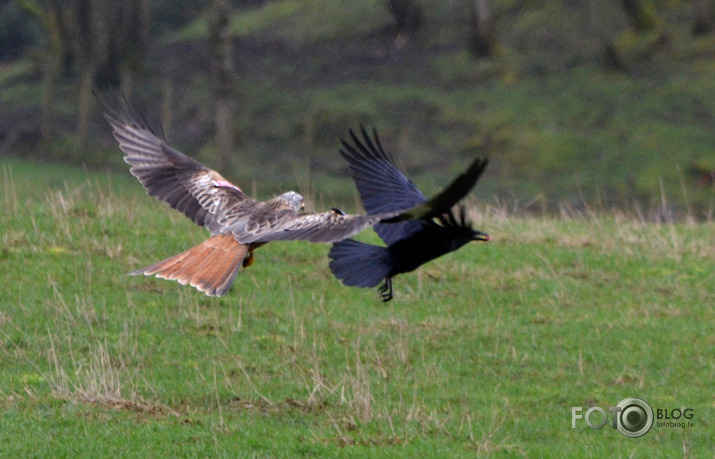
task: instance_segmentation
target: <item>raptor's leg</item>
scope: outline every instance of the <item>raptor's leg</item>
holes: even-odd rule
[[[383,302],[387,302],[391,300],[393,296],[392,282],[391,277],[387,277],[384,284],[378,289]]]
[[[242,267],[246,268],[252,265],[255,260],[254,256],[253,251],[249,251],[245,257],[242,263]]]

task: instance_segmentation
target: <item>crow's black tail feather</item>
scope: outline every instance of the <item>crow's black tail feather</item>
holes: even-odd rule
[[[334,243],[328,255],[331,260],[329,266],[335,277],[339,279],[347,286],[372,288],[376,286],[389,275],[391,268],[391,258],[388,248],[364,243],[351,239],[348,239]]]

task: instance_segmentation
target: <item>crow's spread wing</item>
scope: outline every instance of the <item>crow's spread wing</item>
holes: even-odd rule
[[[427,201],[419,190],[397,167],[391,155],[386,152],[382,146],[376,131],[373,128],[372,139],[365,128],[361,126],[362,141],[351,129],[349,133],[351,142],[341,139],[343,147],[339,152],[348,163],[351,174],[366,212],[372,214],[383,212],[398,212],[413,208]],[[416,221],[410,221],[397,224],[378,224],[374,228],[380,238],[388,245],[419,231],[424,222]]]
[[[421,219],[426,220],[438,217],[449,212],[451,208],[461,200],[474,186],[486,168],[489,160],[476,158],[465,172],[459,175],[448,187],[428,201],[393,218],[384,220],[386,222],[399,222],[408,220]]]
[[[415,185],[399,170],[391,156],[384,150],[374,129],[371,137],[361,125],[362,140],[350,129],[351,143],[342,140],[344,149],[339,152],[347,161],[353,178],[366,211],[370,214],[378,212],[402,212],[397,216],[375,226],[375,230],[381,239],[388,245],[424,230],[427,221],[446,213],[472,189],[485,169],[488,161],[477,158],[464,173],[460,174],[448,187],[428,201]]]
[[[374,129],[371,139],[365,128],[361,126],[362,141],[351,129],[349,132],[352,144],[341,138],[343,148],[339,151],[348,164],[366,212],[370,214],[384,212],[403,211],[414,207],[426,201],[425,197],[419,190],[397,167],[392,157],[383,149],[376,131]]]

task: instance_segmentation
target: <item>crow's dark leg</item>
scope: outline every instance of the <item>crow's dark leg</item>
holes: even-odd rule
[[[383,302],[389,302],[393,297],[393,293],[391,277],[387,277],[384,284],[378,289]]]

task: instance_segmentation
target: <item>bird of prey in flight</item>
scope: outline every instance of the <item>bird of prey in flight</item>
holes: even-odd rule
[[[436,204],[437,197],[429,202],[417,188],[397,167],[393,159],[382,147],[377,132],[373,130],[372,139],[362,127],[362,140],[350,129],[351,143],[343,139],[340,153],[348,163],[351,174],[358,190],[365,210],[370,215],[414,209],[404,213],[399,222],[390,224],[379,223],[373,228],[387,247],[368,244],[352,239],[348,239],[334,243],[329,253],[331,271],[344,285],[371,288],[383,282],[379,292],[384,303],[393,297],[392,278],[396,275],[412,271],[429,261],[456,250],[471,241],[488,241],[490,236],[480,231],[474,230],[466,218],[464,207],[460,206],[456,213],[450,208],[457,202]],[[488,161],[476,159],[469,170],[453,182],[452,187],[463,178],[462,197],[472,188],[486,167]],[[422,214],[421,219],[409,219],[410,215]],[[425,207],[432,209],[431,215],[425,211]],[[428,215],[433,218],[423,218]]]
[[[126,101],[120,110],[109,110],[104,115],[110,125],[133,175],[141,182],[148,194],[165,202],[191,219],[195,224],[206,227],[212,235],[207,240],[192,248],[129,274],[134,275],[151,275],[189,285],[210,296],[222,296],[230,289],[240,268],[250,266],[254,260],[253,251],[262,245],[272,241],[302,240],[323,243],[330,243],[345,239],[378,222],[419,218],[432,218],[433,206],[453,206],[471,187],[465,188],[464,179],[455,183],[419,209],[412,209],[409,214],[374,212],[370,215],[346,215],[336,208],[323,212],[301,212],[303,197],[294,191],[287,192],[264,202],[256,201],[219,174],[170,146],[153,132],[141,114],[132,109]]]

